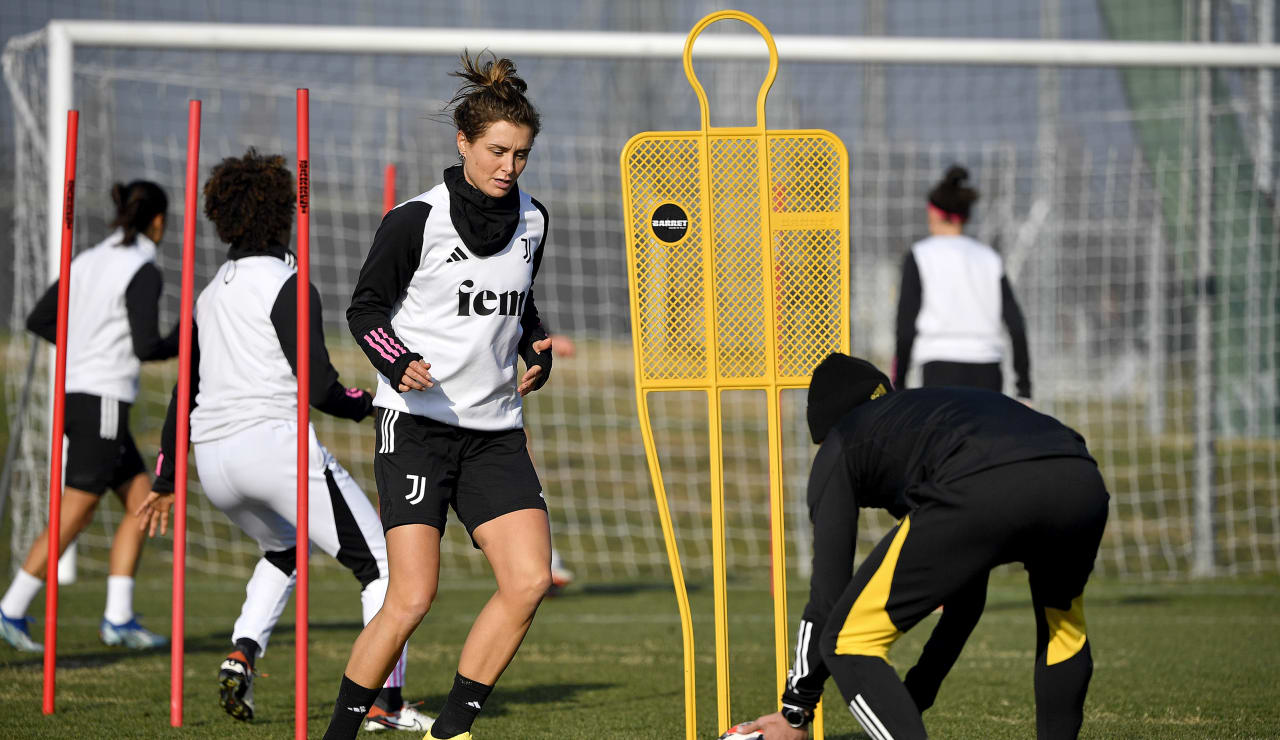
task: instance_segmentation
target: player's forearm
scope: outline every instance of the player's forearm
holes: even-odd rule
[[[796,636],[796,650],[792,666],[789,670],[785,689],[781,697],[781,703],[807,710],[814,710],[821,698],[825,682],[830,674],[822,659],[819,647],[819,637],[824,623],[802,619]]]
[[[394,384],[402,378],[406,369],[411,362],[423,359],[421,354],[409,350],[395,333],[388,320],[358,315],[354,317],[348,311],[349,327],[356,342],[376,370]]]
[[[141,361],[165,360],[176,356],[178,347],[176,335],[162,336],[159,329],[159,315],[158,304],[162,289],[162,277],[156,265],[147,263],[143,265],[132,278],[125,292],[125,305],[134,353]]]
[[[176,473],[176,438],[178,412],[178,388],[175,382],[162,430],[160,450],[156,468],[156,479],[153,483],[152,489],[162,493],[173,492]],[[191,330],[191,351],[189,375],[189,394],[187,414],[189,419],[191,411],[197,407],[197,396],[199,391],[200,377],[199,373],[200,359],[198,326],[193,320]]]
[[[906,375],[909,369],[916,331],[916,321],[922,305],[922,288],[918,268],[913,256],[908,253],[903,266],[896,320],[896,347],[892,381],[894,387],[900,389],[904,387]]]
[[[335,378],[322,394],[312,394],[312,405],[322,412],[336,417],[358,421],[367,417],[372,410],[372,395],[360,388],[348,388],[344,386]]]
[[[172,392],[161,434],[160,447],[156,468],[156,476],[151,489],[160,493],[170,493],[175,490],[176,462],[176,442],[177,412],[178,402],[176,384]]]
[[[1001,280],[1002,296],[1002,317],[1009,331],[1013,352],[1013,365],[1016,377],[1016,387],[1018,398],[1031,398],[1032,392],[1031,388],[1029,351],[1024,317],[1006,276]]]
[[[55,281],[40,298],[27,318],[26,323],[27,329],[43,339],[51,343],[56,342],[58,281]]]

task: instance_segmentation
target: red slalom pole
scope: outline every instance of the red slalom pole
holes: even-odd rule
[[[396,168],[395,164],[387,164],[384,171],[383,192],[383,207],[384,215],[396,206],[395,190]]]
[[[310,349],[309,212],[310,189],[309,152],[309,90],[301,87],[297,92],[297,211],[298,223],[297,246],[297,383],[297,470],[296,581],[295,718],[295,738],[305,740],[307,736],[309,572],[309,353]]]
[[[182,258],[179,352],[179,369],[177,387],[177,414],[175,476],[175,501],[173,529],[173,566],[170,717],[171,726],[180,727],[183,723],[185,616],[185,572],[187,528],[190,380],[193,317],[195,242],[198,209],[201,100],[189,100]]]
[[[43,713],[47,715],[55,712],[58,593],[58,571],[63,463],[63,442],[65,419],[65,393],[70,273],[73,235],[78,123],[78,111],[67,111],[66,151],[64,178],[64,193],[56,334],[55,374],[53,393],[53,427],[51,435],[49,523],[48,534],[48,560],[46,568],[45,632],[43,671]]]

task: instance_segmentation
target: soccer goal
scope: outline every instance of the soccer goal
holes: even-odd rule
[[[1145,578],[1277,570],[1280,560],[1280,453],[1277,390],[1280,314],[1273,99],[1280,50],[1266,43],[1161,43],[806,37],[783,34],[776,39],[783,66],[769,99],[770,125],[822,127],[843,139],[851,161],[853,351],[887,367],[893,351],[893,320],[901,256],[924,232],[924,194],[952,161],[968,166],[982,193],[971,233],[1001,249],[1028,321],[1036,405],[1085,433],[1107,479],[1114,509],[1098,565],[1101,572]],[[697,104],[680,77],[681,34],[259,26],[166,23],[56,22],[39,32],[9,41],[3,62],[16,120],[14,303],[4,353],[7,408],[17,408],[33,341],[21,322],[51,278],[50,224],[56,224],[62,119],[68,106],[81,110],[76,243],[81,248],[100,239],[107,225],[110,182],[148,177],[169,189],[172,225],[181,223],[186,100],[204,101],[202,170],[252,145],[266,152],[293,152],[293,91],[311,88],[312,263],[335,363],[350,384],[369,385],[372,372],[347,335],[344,314],[359,267],[383,212],[385,166],[396,165],[401,200],[428,188],[454,160],[453,131],[438,113],[457,85],[448,75],[464,46],[515,57],[543,114],[543,130],[521,184],[550,207],[551,235],[537,290],[549,326],[576,343],[576,354],[558,359],[552,383],[528,399],[529,432],[549,504],[555,542],[570,565],[591,581],[665,577],[667,562],[635,416],[618,155],[628,137],[642,130],[695,128]],[[763,573],[770,563],[763,415],[746,400],[725,406],[725,521],[731,570]],[[712,557],[704,449],[706,414],[673,397],[653,408],[673,512],[690,576],[710,573]],[[47,520],[48,356],[40,351],[12,469],[12,550],[20,555]],[[752,99],[764,71],[764,48],[754,35],[718,30],[701,40],[693,55],[719,125],[750,116],[732,103]],[[247,576],[257,550],[193,489],[189,515],[189,570]],[[808,526],[803,493],[810,454],[798,390],[784,419],[789,562],[803,574],[808,562]],[[372,495],[372,429],[314,415],[320,436]],[[140,447],[153,455],[175,367],[148,366],[132,419]],[[104,573],[113,518],[101,516],[81,538],[80,568]],[[446,578],[484,573],[483,561],[454,526],[445,541]],[[166,279],[166,324],[177,318],[179,239],[172,227],[158,258]],[[224,248],[201,218],[195,284],[202,286],[224,258]],[[873,517],[861,545],[872,543],[887,522]]]

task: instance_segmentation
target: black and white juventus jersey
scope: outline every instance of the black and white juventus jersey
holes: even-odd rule
[[[269,420],[295,421],[297,416],[296,323],[297,277],[293,257],[283,246],[273,245],[264,250],[230,249],[228,258],[196,300],[192,344],[190,435],[193,444],[225,438]],[[363,390],[343,387],[325,348],[320,294],[310,285],[310,399],[313,407],[337,417],[360,420],[372,411],[372,397]],[[175,446],[177,409],[175,388],[162,436],[162,455],[155,491],[172,491],[173,451]]]
[[[900,388],[911,363],[938,361],[980,364],[1000,363],[1004,355],[1003,323],[1008,329],[1012,343],[1019,396],[1030,397],[1029,363],[1024,319],[1004,271],[1003,259],[993,248],[967,236],[932,236],[915,243],[904,260],[897,318],[897,346],[894,385]]]
[[[523,427],[521,399],[517,391],[517,354],[534,340],[545,336],[535,306],[533,285],[545,247],[548,230],[547,210],[524,192],[512,193],[513,223],[510,237],[495,244],[493,253],[477,254],[455,227],[450,188],[443,183],[391,210],[383,219],[360,275],[347,316],[353,336],[379,373],[374,405],[474,430],[502,430]],[[409,362],[418,358],[430,363],[435,386],[423,391],[397,392],[397,386]]]
[[[71,265],[68,322],[66,392],[85,393],[131,403],[136,399],[141,361],[161,360],[173,357],[177,351],[177,333],[162,337],[158,329],[158,303],[162,289],[162,276],[155,264],[156,245],[143,234],[136,235],[133,244],[123,244],[124,232],[118,229],[103,241],[76,256]],[[56,341],[57,300],[58,284],[56,280],[37,303],[27,321],[28,329],[50,342]]]

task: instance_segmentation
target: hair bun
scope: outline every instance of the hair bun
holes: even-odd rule
[[[125,203],[126,189],[124,183],[117,182],[112,185],[110,192],[111,197],[118,210],[122,209]]]
[[[481,52],[474,59],[464,52],[461,60],[462,68],[455,75],[465,80],[464,90],[472,92],[487,88],[501,99],[506,100],[511,98],[516,94],[523,94],[527,89],[527,83],[517,75],[516,64],[509,58],[499,58],[491,52],[487,52],[488,60],[484,59],[486,52]]]
[[[969,178],[969,172],[965,167],[958,165],[951,165],[946,172],[943,179],[944,184],[949,187],[956,188],[964,186],[967,182]]]

